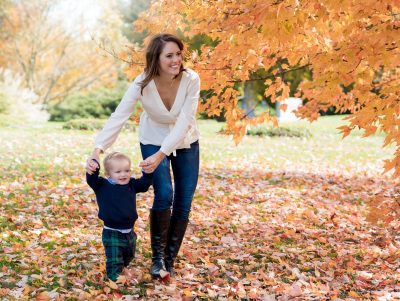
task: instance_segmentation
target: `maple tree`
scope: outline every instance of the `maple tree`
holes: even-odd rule
[[[23,0],[10,3],[4,7],[2,23],[0,30],[0,41],[2,45],[0,49],[0,66],[11,70],[15,73],[23,76],[25,86],[38,95],[41,103],[46,104],[52,100],[61,100],[75,92],[111,84],[117,78],[118,66],[113,58],[104,55],[103,51],[98,46],[98,42],[102,37],[106,37],[112,42],[123,43],[124,39],[119,31],[118,19],[112,16],[112,10],[106,6],[103,12],[104,20],[96,27],[95,42],[91,39],[84,25],[76,26],[72,32],[58,19],[54,15],[60,1],[46,0],[40,0],[27,1]]]
[[[338,112],[351,111],[351,115],[347,117],[348,123],[340,128],[345,136],[355,129],[362,129],[367,137],[379,130],[386,134],[384,146],[394,143],[396,147],[394,158],[385,161],[385,171],[393,169],[395,176],[400,176],[400,105],[399,101],[400,81],[400,54],[399,47],[400,5],[398,0],[380,1],[369,0],[360,2],[354,0],[332,1],[269,0],[257,1],[252,0],[236,1],[194,0],[163,0],[153,2],[151,8],[143,14],[135,24],[136,30],[148,30],[150,34],[161,32],[176,33],[187,40],[203,33],[217,42],[216,46],[204,45],[200,51],[191,54],[192,63],[202,79],[202,88],[212,92],[199,108],[217,116],[224,109],[229,133],[233,134],[236,142],[240,141],[249,125],[274,120],[267,112],[253,119],[247,118],[238,106],[238,92],[234,86],[249,79],[250,73],[260,68],[271,69],[279,59],[286,59],[288,63],[272,70],[269,75],[261,79],[266,85],[265,96],[274,101],[288,98],[290,89],[289,83],[283,80],[283,73],[308,67],[312,73],[312,80],[301,82],[296,95],[307,101],[298,111],[298,115],[311,121],[319,118],[319,111],[335,106]],[[141,57],[134,54],[131,61],[137,63]],[[131,68],[128,73],[134,73]]]

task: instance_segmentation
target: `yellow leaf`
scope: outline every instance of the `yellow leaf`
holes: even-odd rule
[[[350,291],[348,295],[350,296],[348,297],[359,298],[360,297],[356,292],[352,291]]]
[[[192,295],[191,291],[187,288],[185,290],[184,288],[183,295],[186,296],[192,296]]]
[[[60,286],[60,287],[64,287],[65,285],[65,280],[62,278],[61,278],[57,281]]]
[[[40,292],[36,297],[36,301],[45,301],[50,300],[50,297],[49,297],[47,292],[46,291],[44,292]]]
[[[110,280],[105,284],[108,284],[106,285],[112,289],[118,289],[118,286],[114,281]]]
[[[118,275],[120,276],[118,277],[116,283],[118,284],[122,284],[122,285],[126,283],[127,281],[126,276],[122,275]]]

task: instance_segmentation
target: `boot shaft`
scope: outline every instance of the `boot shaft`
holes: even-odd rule
[[[170,221],[170,217],[171,213],[169,209],[162,211],[158,211],[150,210],[150,227],[151,237],[152,259],[152,265],[150,271],[153,278],[157,278],[160,277],[160,270],[166,270],[164,258],[165,256],[164,252],[167,244],[168,232]]]
[[[151,246],[153,254],[153,258],[164,258],[164,250],[166,246],[167,242],[169,226],[170,222],[171,211],[169,210],[159,211],[150,210],[150,220],[151,242]]]
[[[168,238],[166,247],[165,252],[165,259],[167,268],[172,268],[174,262],[176,258],[182,243],[187,227],[189,220],[179,220],[171,219],[168,234]]]

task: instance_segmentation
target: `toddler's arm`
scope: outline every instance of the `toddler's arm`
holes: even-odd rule
[[[89,186],[95,191],[97,190],[100,185],[101,181],[99,177],[100,165],[97,160],[93,159],[93,161],[95,161],[97,165],[96,171],[91,174],[87,173],[86,174],[86,180]]]
[[[130,183],[133,187],[135,189],[136,193],[142,192],[146,192],[152,184],[153,178],[153,174],[144,173],[143,171],[143,174],[141,178],[140,179],[136,179],[132,178]]]

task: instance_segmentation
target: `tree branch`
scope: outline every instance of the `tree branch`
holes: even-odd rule
[[[265,77],[260,78],[256,78],[244,80],[232,80],[227,82],[231,82],[236,83],[242,82],[251,81],[257,81],[269,79],[273,79],[277,77],[274,75],[270,75]],[[283,71],[277,73],[282,76],[283,75],[290,72],[295,71],[306,68],[307,67],[311,65],[312,64],[307,64],[296,68]]]

